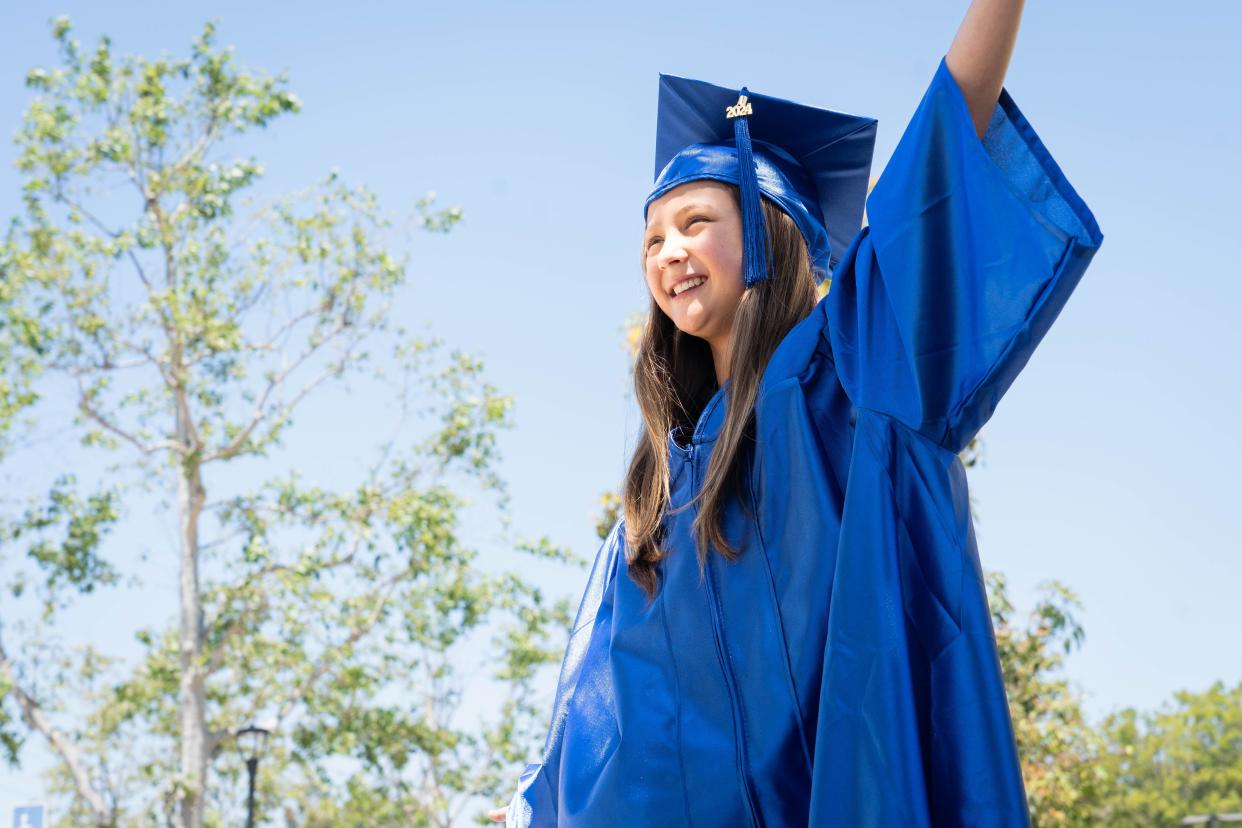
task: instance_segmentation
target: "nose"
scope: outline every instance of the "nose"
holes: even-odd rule
[[[684,246],[679,237],[671,237],[665,240],[657,257],[657,263],[660,270],[666,269],[669,264],[677,263],[683,261],[687,256]]]

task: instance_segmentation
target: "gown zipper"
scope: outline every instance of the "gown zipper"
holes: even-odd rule
[[[714,636],[718,661],[725,676],[734,718],[736,723],[735,734],[737,745],[735,759],[739,774],[743,797],[751,818],[751,824],[757,827],[762,825],[757,813],[752,795],[750,775],[747,766],[744,733],[744,724],[738,700],[738,691],[725,648],[722,623],[709,559],[705,578],[712,615]],[[689,457],[691,477],[691,495],[697,494],[697,469],[695,463],[696,445],[692,440],[689,446]],[[697,514],[697,506],[693,510]]]

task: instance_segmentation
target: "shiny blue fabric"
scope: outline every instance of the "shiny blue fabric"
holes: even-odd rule
[[[661,591],[650,607],[627,574],[622,520],[600,546],[566,650],[542,761],[526,766],[509,807],[508,826],[1028,826],[1029,817],[968,505],[967,479],[958,454],[982,426],[1065,304],[1102,240],[1097,224],[1007,93],[1003,91],[983,142],[976,135],[959,88],[942,62],[868,203],[869,222],[844,253],[828,295],[780,344],[766,369],[756,410],[756,439],[743,465],[750,516],[734,501],[724,515],[724,531],[743,553],[733,564],[713,553],[701,583],[691,537],[691,510],[670,516]],[[673,507],[683,505],[699,487],[723,420],[728,380],[704,408],[692,433],[669,434]]]
[[[752,183],[791,216],[803,234],[820,280],[835,266],[860,226],[869,181],[877,126],[876,120],[751,91],[745,86],[741,90],[662,73],[659,77],[654,163],[654,189],[644,204],[644,222],[650,201],[679,184],[706,178],[738,184],[744,224],[744,247],[748,254],[759,247],[753,235],[759,228],[747,217],[763,213],[749,209],[746,194]],[[738,140],[744,126],[756,178],[740,176]],[[752,110],[743,117],[728,118],[728,110],[738,104],[744,94]],[[749,279],[762,268],[750,260],[744,274]]]

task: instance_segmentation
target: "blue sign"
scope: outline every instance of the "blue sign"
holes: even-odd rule
[[[14,810],[13,828],[45,828],[45,808],[43,804],[18,805]]]

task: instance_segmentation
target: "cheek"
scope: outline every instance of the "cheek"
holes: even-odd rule
[[[731,273],[740,273],[743,260],[743,252],[740,244],[740,240],[732,238],[728,233],[714,233],[708,240],[703,252],[705,256],[709,258],[716,271]]]
[[[668,297],[664,294],[661,282],[661,276],[658,270],[654,265],[654,260],[650,260],[646,265],[644,274],[646,283],[650,293],[662,307],[665,303]]]

